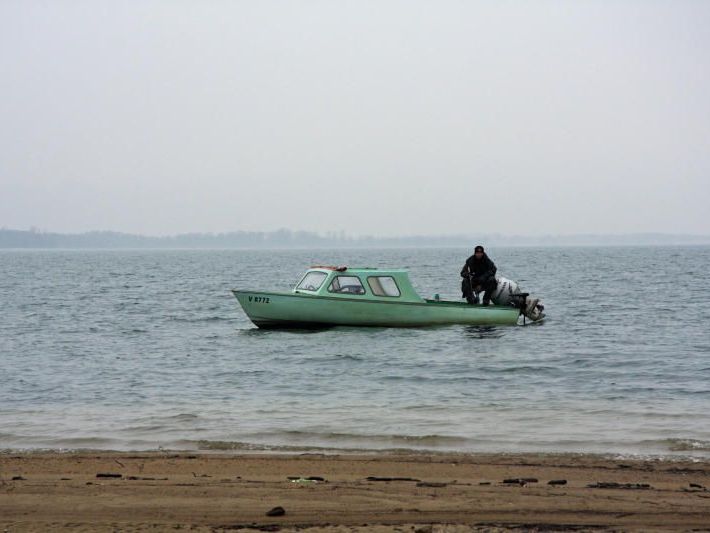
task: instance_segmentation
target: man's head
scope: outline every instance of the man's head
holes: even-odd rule
[[[483,246],[479,245],[475,247],[474,254],[477,259],[478,259],[482,258],[484,254],[484,250]]]

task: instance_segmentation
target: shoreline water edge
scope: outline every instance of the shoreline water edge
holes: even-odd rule
[[[341,447],[333,446],[269,444],[228,441],[204,441],[182,442],[182,446],[105,447],[94,447],[85,445],[24,446],[0,446],[0,455],[87,454],[128,454],[132,453],[149,454],[192,454],[208,456],[272,455],[295,456],[307,454],[315,454],[332,457],[339,456],[393,456],[402,455],[440,457],[454,456],[471,457],[486,457],[492,455],[503,457],[527,456],[544,457],[587,457],[608,460],[620,459],[674,462],[710,462],[710,451],[707,447],[707,443],[694,441],[690,439],[670,439],[665,443],[668,451],[659,451],[656,442],[646,450],[598,449],[592,451],[583,449],[502,449],[494,450],[493,448],[478,450],[458,449],[451,447],[440,449],[410,446],[372,447]]]

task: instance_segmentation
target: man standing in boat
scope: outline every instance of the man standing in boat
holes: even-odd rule
[[[462,292],[469,304],[475,304],[479,303],[477,293],[484,292],[483,299],[483,305],[489,305],[491,298],[497,287],[495,276],[497,269],[495,265],[485,252],[483,246],[479,245],[475,247],[474,254],[467,259],[461,273],[463,279],[462,284]]]

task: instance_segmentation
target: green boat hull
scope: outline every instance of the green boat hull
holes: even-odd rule
[[[412,327],[457,324],[482,325],[514,325],[518,324],[519,310],[515,307],[471,305],[459,302],[426,300],[418,302],[368,300],[357,298],[332,297],[292,293],[259,292],[234,290],[232,291],[249,318],[259,328],[307,328],[331,326]]]

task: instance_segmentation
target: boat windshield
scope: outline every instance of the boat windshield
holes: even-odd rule
[[[351,294],[359,294],[357,295],[365,294],[365,290],[360,280],[357,276],[336,276],[328,288],[329,292]]]
[[[326,273],[318,271],[312,271],[307,273],[296,288],[297,290],[316,291],[319,289],[327,277]]]

